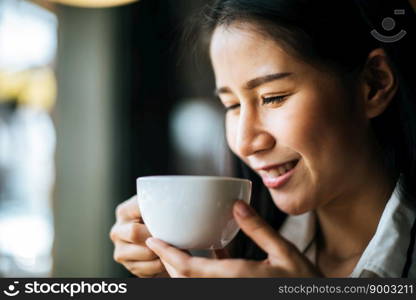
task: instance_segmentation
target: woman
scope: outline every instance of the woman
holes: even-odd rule
[[[114,258],[140,277],[164,276],[183,277],[416,277],[415,237],[416,231],[416,192],[414,187],[416,159],[415,89],[411,82],[410,54],[416,52],[410,41],[414,36],[414,13],[406,1],[394,2],[394,6],[378,1],[222,0],[204,9],[202,27],[209,36],[209,53],[216,79],[216,92],[226,110],[226,134],[229,147],[250,170],[244,172],[255,184],[253,209],[238,201],[234,208],[234,217],[242,229],[232,250],[232,258],[201,258],[193,257],[150,236],[144,224],[138,222],[140,214],[134,200],[123,203],[117,210],[117,222],[110,233],[115,245]],[[379,30],[379,16],[391,16],[395,9],[404,9],[406,14],[399,19],[401,28],[407,29],[407,36],[394,43],[386,44],[371,35],[373,29]]]

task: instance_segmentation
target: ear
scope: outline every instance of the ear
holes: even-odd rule
[[[381,115],[390,103],[397,91],[397,81],[394,73],[389,63],[388,58],[384,50],[378,47],[369,53],[363,73],[363,78],[365,102],[365,112],[368,119]]]

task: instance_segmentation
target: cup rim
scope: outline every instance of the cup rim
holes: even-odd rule
[[[205,180],[216,181],[220,180],[222,181],[227,180],[225,181],[246,182],[251,183],[251,181],[247,179],[234,177],[221,176],[201,175],[153,175],[149,176],[142,176],[137,178],[135,182],[143,181],[164,180],[184,180],[182,179],[191,180]]]

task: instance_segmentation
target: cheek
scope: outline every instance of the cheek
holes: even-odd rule
[[[280,139],[288,146],[292,148],[301,154],[306,155],[311,154],[316,152],[317,148],[319,148],[319,141],[322,136],[322,131],[325,130],[325,116],[320,112],[318,116],[312,107],[303,107],[299,109],[294,109],[294,113],[288,114],[281,125],[281,129],[279,133]]]
[[[304,163],[309,170],[312,182],[325,182],[345,171],[345,166],[350,164],[351,157],[354,152],[354,141],[353,134],[354,126],[351,126],[351,114],[343,105],[345,104],[343,99],[339,99],[336,94],[311,94],[303,96],[303,101],[299,101],[299,106],[292,109],[293,113],[289,114],[286,119],[286,124],[281,126],[284,128],[279,134],[289,147],[300,153],[304,159]],[[359,127],[360,123],[355,125]]]
[[[299,94],[288,100],[288,101],[284,107],[267,110],[264,116],[264,124],[268,132],[273,135],[277,142],[279,149],[287,148],[304,156],[312,149],[310,148],[315,146],[320,130],[319,131],[320,124],[317,122],[322,121],[315,114],[314,110],[317,110],[311,105],[308,106],[302,94]]]
[[[304,159],[305,163],[312,173],[324,167],[327,168],[328,158],[344,147],[346,137],[348,136],[345,131],[346,127],[342,110],[337,110],[338,105],[331,103],[325,103],[325,98],[329,100],[329,95],[325,95],[316,93],[300,93],[290,99],[286,106],[274,110],[270,110],[267,114],[267,125],[268,130],[274,136],[281,148],[287,148],[300,154]]]
[[[345,145],[344,141],[346,136],[343,132],[345,125],[341,121],[340,113],[336,114],[321,99],[322,95],[303,95],[299,94],[296,99],[292,98],[292,102],[283,109],[270,112],[267,118],[267,127],[275,137],[281,149],[285,148],[297,153],[302,157],[302,163],[297,180],[293,181],[288,193],[271,190],[272,197],[279,208],[290,214],[300,214],[315,208],[322,199],[326,199],[333,192],[323,187],[333,188],[334,184],[333,180],[344,174],[338,170],[344,170],[338,163],[334,165],[334,157],[338,158]]]

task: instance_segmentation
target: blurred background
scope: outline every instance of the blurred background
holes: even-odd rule
[[[129,276],[127,272],[112,260],[113,246],[108,237],[110,229],[115,220],[114,211],[117,204],[135,194],[135,179],[140,176],[164,174],[232,175],[233,160],[225,145],[222,107],[212,97],[214,86],[213,77],[208,61],[200,58],[196,64],[190,49],[180,43],[184,22],[190,14],[207,2],[200,0],[95,0],[86,5],[107,7],[80,7],[82,0],[0,0],[0,277],[106,277]]]

